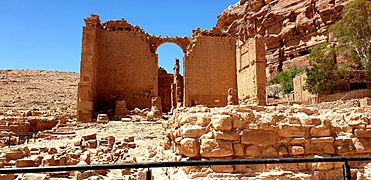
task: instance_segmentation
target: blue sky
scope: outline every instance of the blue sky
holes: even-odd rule
[[[129,23],[140,26],[148,33],[157,35],[170,36],[190,36],[193,29],[198,28],[209,29],[216,24],[217,16],[230,5],[235,4],[239,0],[142,0],[140,1],[134,0],[20,0],[0,0],[0,69],[40,69],[79,72],[80,59],[81,55],[81,39],[83,20],[91,14],[96,14],[100,16],[102,22],[112,19],[118,19],[125,18]],[[162,44],[157,51],[159,55],[159,66],[164,67],[171,72],[175,57],[182,59],[183,54],[180,48],[173,44]]]

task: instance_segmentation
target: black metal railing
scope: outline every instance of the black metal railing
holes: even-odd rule
[[[348,161],[371,161],[371,156],[355,156],[353,157],[334,157],[312,158],[287,158],[265,159],[245,159],[223,160],[190,161],[170,162],[153,162],[139,163],[117,164],[88,165],[74,166],[61,166],[39,167],[10,168],[0,168],[0,174],[32,173],[58,172],[63,171],[76,171],[95,170],[118,169],[139,168],[143,168],[147,169],[147,179],[151,179],[152,174],[150,168],[178,167],[189,166],[202,166],[223,165],[264,164],[272,164],[295,163],[305,163],[328,162],[343,162],[343,175],[344,179],[349,180],[351,179],[350,167]]]

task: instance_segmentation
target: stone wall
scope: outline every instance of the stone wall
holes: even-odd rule
[[[237,159],[260,158],[299,157],[358,156],[371,155],[371,118],[370,107],[329,110],[323,110],[295,105],[290,107],[262,107],[241,105],[222,108],[193,107],[186,109],[179,109],[165,127],[167,128],[167,140],[163,145],[184,158],[197,159]],[[254,175],[258,172],[265,171],[268,167],[273,169],[292,170],[307,174],[314,177],[321,173],[321,178],[329,178],[325,173],[341,177],[341,163],[296,163],[280,165],[252,165],[218,166],[210,167],[216,172],[224,172],[247,173]],[[351,163],[351,168],[358,168],[362,171],[364,163]]]
[[[308,103],[312,103],[314,96],[306,90],[304,90],[304,88],[305,82],[307,77],[305,73],[298,75],[293,79],[293,83],[294,89],[293,91],[294,95],[294,101],[299,102]]]
[[[293,79],[294,91],[293,89],[294,95],[294,101],[298,102],[307,103],[315,103],[328,102],[340,100],[360,99],[361,98],[367,97],[371,97],[371,89],[362,89],[354,90],[352,91],[348,90],[344,92],[344,90],[337,90],[341,92],[327,95],[321,95],[318,97],[310,93],[306,90],[304,90],[305,82],[307,77],[305,73],[302,74],[298,75]],[[340,85],[348,87],[350,83],[346,83],[345,85]]]
[[[211,107],[220,106],[225,106],[227,103],[227,93],[229,88],[237,89],[235,51],[235,39],[231,37],[214,37],[201,35],[194,38],[187,54],[185,57],[184,65],[185,95],[185,106],[193,106],[199,104]]]
[[[169,112],[171,109],[171,88],[173,81],[173,74],[168,74],[166,70],[161,68],[158,71],[158,94],[161,98],[162,111],[165,112]]]
[[[91,121],[93,115],[93,111],[96,104],[96,72],[97,62],[98,44],[98,40],[97,36],[98,36],[96,27],[100,25],[100,21],[98,16],[93,15],[86,19],[85,20],[86,25],[83,29],[82,42],[82,51],[80,69],[80,81],[78,84],[77,115],[78,119],[85,122]]]
[[[252,38],[244,43],[240,41],[239,42],[236,49],[236,57],[237,73],[238,95],[239,99],[250,103],[253,102],[259,105],[266,105],[266,78],[265,65],[266,67],[264,41],[260,38]]]
[[[97,69],[97,109],[100,110],[114,109],[115,100],[126,100],[128,109],[141,108],[151,107],[151,98],[158,95],[158,69],[157,56],[149,50],[149,43],[144,33],[137,32],[117,31],[106,31],[100,30],[99,43],[99,59]]]
[[[78,120],[88,122],[92,120],[94,112],[104,112],[111,116],[115,108],[116,101],[126,100],[128,109],[141,108],[147,108],[151,107],[151,98],[158,96],[159,83],[158,72],[158,57],[156,53],[157,48],[163,43],[170,42],[177,44],[185,53],[190,40],[186,37],[175,37],[173,38],[150,35],[144,32],[140,27],[131,25],[125,19],[119,20],[109,21],[101,23],[98,15],[92,15],[84,20],[86,25],[83,29],[82,51],[80,75],[81,76],[78,91]]]
[[[92,120],[94,112],[101,112],[111,116],[115,110],[116,101],[126,101],[127,108],[131,110],[137,108],[143,109],[151,107],[151,97],[168,95],[167,91],[171,91],[166,80],[159,79],[158,68],[158,56],[155,51],[162,43],[171,42],[177,44],[185,52],[184,63],[184,80],[173,80],[184,85],[184,91],[181,85],[174,85],[179,88],[172,87],[178,94],[171,94],[176,101],[172,107],[182,104],[186,106],[203,105],[210,107],[219,107],[227,105],[228,89],[237,90],[237,79],[239,79],[239,87],[243,98],[248,97],[260,105],[265,105],[265,61],[263,40],[254,38],[236,48],[236,42],[235,38],[215,28],[208,30],[197,29],[193,31],[192,39],[185,37],[165,37],[150,35],[138,26],[133,26],[123,19],[101,23],[98,16],[92,15],[85,20],[86,25],[83,30],[83,38],[81,68],[81,78],[78,93],[78,120],[88,122]],[[237,74],[236,59],[236,49],[240,52],[237,60],[239,71]],[[167,106],[167,97],[162,97],[164,106]],[[164,87],[169,88],[164,91]],[[162,88],[161,93],[158,88]]]
[[[366,97],[371,97],[371,89],[358,89],[360,90],[355,90],[346,92],[338,93],[327,95],[322,95],[316,100],[319,102],[329,102],[339,100],[345,100],[356,99],[360,99]]]

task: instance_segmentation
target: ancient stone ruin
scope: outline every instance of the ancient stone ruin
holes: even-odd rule
[[[114,112],[120,112],[121,105],[117,102],[125,101],[127,110],[150,108],[152,97],[160,97],[163,111],[167,112],[182,106],[188,107],[198,105],[202,105],[210,107],[218,107],[227,105],[228,89],[235,89],[239,99],[243,101],[255,103],[259,105],[265,105],[265,55],[264,43],[262,38],[254,38],[245,42],[237,41],[237,38],[221,32],[217,27],[209,30],[194,29],[192,37],[165,37],[150,35],[138,26],[133,26],[123,19],[101,23],[98,15],[92,15],[85,20],[85,26],[83,30],[82,52],[80,81],[78,87],[78,121],[91,122],[95,113],[105,113],[109,116],[114,116]],[[174,43],[184,50],[184,78],[179,73],[179,60],[175,60],[174,73],[171,83],[171,76],[158,67],[158,56],[155,51],[162,44],[169,42]],[[233,100],[233,104],[237,104],[237,100]],[[125,114],[121,112],[120,116]]]

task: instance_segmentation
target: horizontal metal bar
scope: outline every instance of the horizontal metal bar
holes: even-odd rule
[[[222,160],[189,161],[169,162],[157,162],[139,163],[117,164],[86,165],[78,166],[60,166],[38,167],[12,168],[0,168],[0,174],[30,173],[54,172],[65,171],[76,171],[95,170],[114,169],[137,168],[156,168],[171,167],[194,166],[199,166],[222,165],[230,165],[253,164],[271,164],[294,163],[299,163],[322,162],[335,162],[358,161],[371,161],[371,156],[356,156],[352,157],[334,157],[312,158],[287,158],[265,159],[244,159]]]

